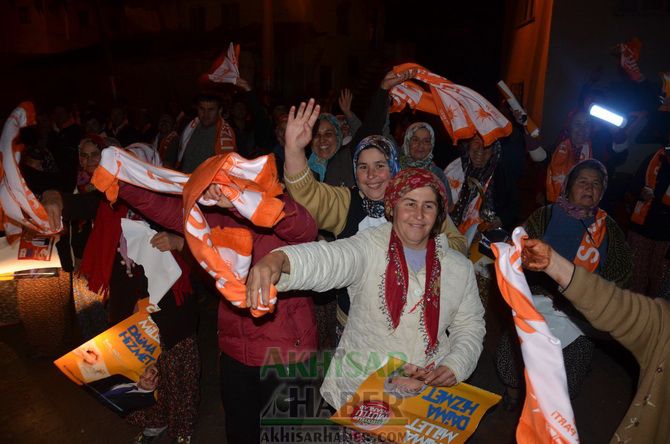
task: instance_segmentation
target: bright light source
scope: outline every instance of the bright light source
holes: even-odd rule
[[[620,128],[626,125],[626,119],[622,116],[611,111],[597,104],[592,104],[589,109],[589,113],[590,115],[605,121],[616,126]]]

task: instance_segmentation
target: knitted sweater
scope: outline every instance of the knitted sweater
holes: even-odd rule
[[[634,355],[640,366],[640,372],[637,392],[627,412],[612,438],[611,443],[665,443],[670,435],[670,423],[667,419],[670,406],[670,369],[665,370],[665,362],[670,354],[670,305],[664,300],[654,299],[619,288],[615,284],[590,273],[581,267],[576,267],[571,282],[563,293],[595,328],[608,332]]]

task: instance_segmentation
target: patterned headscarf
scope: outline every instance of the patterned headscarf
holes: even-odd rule
[[[321,113],[314,127],[315,134],[318,130],[321,121],[325,120],[334,127],[336,135],[336,149],[333,154],[333,156],[339,151],[342,145],[343,137],[342,131],[338,120],[334,115],[327,113]],[[331,159],[322,159],[313,151],[308,160],[308,164],[311,170],[318,174],[320,183],[324,181],[328,162]]]
[[[559,197],[556,202],[567,214],[574,218],[581,220],[591,217],[596,213],[599,204],[607,188],[608,180],[608,175],[605,166],[599,161],[595,159],[587,159],[576,164],[567,175],[564,180]],[[603,188],[598,200],[591,208],[584,208],[569,201],[569,193],[579,172],[586,169],[598,171],[602,175]]]
[[[361,152],[367,149],[374,148],[382,152],[386,159],[390,169],[391,177],[394,177],[400,169],[397,152],[395,145],[389,138],[379,135],[373,135],[365,138],[359,142],[354,152],[353,159],[354,178],[356,178],[356,172],[357,162]],[[374,218],[378,218],[384,216],[384,202],[372,200],[363,194],[363,207],[367,215]]]
[[[352,160],[353,160],[354,176],[356,172],[356,164],[361,152],[369,148],[375,148],[381,151],[384,155],[391,171],[391,177],[394,177],[400,170],[400,166],[396,147],[393,141],[387,137],[379,135],[372,135],[367,137],[366,137],[359,142],[354,152]]]
[[[408,127],[405,133],[402,149],[403,153],[400,159],[401,168],[403,169],[413,167],[429,169],[433,162],[433,149],[435,145],[435,136],[433,128],[427,122],[415,122]],[[428,155],[428,156],[423,159],[419,160],[411,158],[410,149],[411,139],[419,129],[426,129],[429,133],[431,140],[431,150]]]
[[[425,187],[430,187],[437,193],[442,204],[442,208],[446,210],[448,203],[446,189],[444,183],[440,180],[431,172],[422,168],[407,168],[399,172],[388,184],[384,195],[385,212],[387,219],[391,220],[393,214],[393,210],[400,199],[409,192],[415,189]],[[437,216],[444,219],[445,213]]]
[[[408,270],[402,243],[394,228],[390,237],[388,252],[388,262],[384,278],[383,293],[383,308],[389,319],[391,328],[395,329],[399,324],[401,316],[407,301],[408,282]],[[427,353],[430,357],[437,349],[438,343],[439,312],[440,306],[440,283],[441,267],[437,253],[435,236],[430,236],[426,249],[426,278],[423,299],[416,305],[421,307],[423,311],[421,326]],[[386,216],[390,219],[393,209],[402,196],[415,189],[423,187],[429,187],[433,189],[442,201],[441,212],[438,216],[438,225],[440,219],[445,220],[447,202],[445,185],[434,174],[427,170],[420,168],[408,168],[397,174],[389,183],[386,189],[384,201],[386,210]]]

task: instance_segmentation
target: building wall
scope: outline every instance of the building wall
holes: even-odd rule
[[[543,119],[543,108],[548,51],[552,18],[553,0],[520,0],[515,2],[510,2],[507,14],[507,23],[509,28],[506,61],[503,68],[503,79],[516,95],[530,116],[538,125],[542,125]]]
[[[15,54],[50,54],[87,47],[99,43],[101,39],[99,15],[94,2],[79,0],[65,2],[50,0],[38,1],[18,0],[14,2],[0,2],[0,52]],[[105,26],[110,34],[119,34],[121,30],[123,10],[112,3],[105,3],[102,4],[102,13],[106,18]]]
[[[3,60],[0,80],[15,87],[0,97],[0,113],[13,109],[16,103],[29,97],[47,103],[61,102],[70,103],[94,99],[104,104],[111,101],[110,72],[114,74],[118,95],[130,103],[141,102],[146,106],[161,107],[166,96],[176,95],[187,100],[195,93],[197,77],[204,72],[231,40],[242,44],[241,71],[250,80],[259,82],[262,63],[262,24],[264,0],[225,1],[215,0],[145,0],[125,1],[123,9],[113,10],[103,9],[121,2],[102,0],[98,2],[70,0],[66,3],[58,0],[43,0],[46,11],[38,11],[34,0],[17,0],[13,2],[0,2],[1,52],[14,55]],[[271,0],[275,34],[274,63],[274,89],[280,99],[293,101],[299,98],[326,95],[330,90],[353,86],[355,67],[364,65],[370,54],[370,17],[376,15],[375,2],[298,0]],[[106,27],[110,32],[110,46],[102,45],[98,12],[92,8],[88,13],[88,26],[75,25],[84,12],[97,4],[102,4]],[[28,11],[29,16],[19,17],[20,7],[23,14]],[[294,37],[291,31],[295,29],[300,31]]]

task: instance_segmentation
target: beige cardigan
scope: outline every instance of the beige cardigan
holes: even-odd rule
[[[345,228],[351,199],[351,189],[343,186],[333,186],[318,182],[310,171],[309,167],[305,167],[302,171],[293,176],[285,175],[284,182],[289,193],[294,200],[304,206],[316,221],[319,229],[331,232],[337,237]],[[466,255],[466,237],[460,233],[448,215],[441,230],[447,236],[449,247]]]
[[[421,309],[411,310],[423,296],[426,274],[425,267],[416,274],[410,268],[407,302],[398,327],[394,330],[390,327],[388,318],[382,310],[384,303],[382,278],[386,270],[387,254],[392,224],[386,223],[378,227],[367,229],[349,238],[330,242],[316,242],[280,248],[290,259],[291,273],[282,275],[277,287],[280,292],[292,289],[324,291],[334,288],[348,287],[351,303],[348,322],[321,389],[324,399],[335,408],[339,408],[367,377],[371,373],[378,368],[390,354],[422,367],[432,363],[449,366],[459,382],[469,377],[475,368],[482,349],[485,332],[484,311],[479,298],[472,263],[459,253],[444,247],[446,239],[442,233],[437,238],[438,250],[441,266],[441,291],[439,325],[438,350],[433,358],[426,357]]]
[[[580,267],[575,267],[575,273],[564,294],[583,315],[598,329],[608,332],[634,355],[640,366],[640,374],[637,392],[623,420],[612,438],[610,443],[670,443],[670,369],[665,369],[665,362],[670,356],[670,305],[666,300],[653,299],[617,287],[612,283],[588,272]]]

